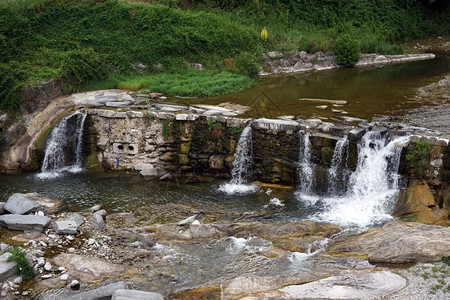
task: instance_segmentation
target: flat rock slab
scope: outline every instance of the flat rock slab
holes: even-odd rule
[[[89,283],[103,279],[107,277],[114,277],[120,275],[124,275],[132,271],[124,265],[120,265],[114,264],[102,259],[73,254],[60,254],[53,259],[54,265],[65,267],[68,271],[69,277],[76,278],[81,282],[85,282]]]
[[[78,229],[78,225],[77,225],[76,221],[72,221],[70,220],[68,221],[57,221],[53,222],[53,228],[57,234],[76,234]]]
[[[406,281],[403,277],[388,271],[375,271],[371,272],[363,271],[345,271],[340,274],[301,285],[289,285],[279,290],[288,298],[301,299],[372,299],[384,296],[390,294],[399,290],[406,286]]]
[[[395,263],[420,262],[429,262],[442,260],[443,257],[447,257],[450,252],[450,227],[446,227],[410,222],[390,222],[378,228],[372,229],[360,234],[344,236],[339,237],[330,244],[329,253],[335,253],[362,256],[367,256],[370,262]]]
[[[164,300],[164,298],[161,294],[157,293],[141,291],[137,290],[119,289],[115,290],[112,296],[111,300]]]
[[[28,213],[38,211],[39,206],[40,205],[35,202],[27,198],[22,194],[13,194],[13,195],[9,197],[9,198],[4,206],[4,210],[5,210],[13,214],[23,215]]]
[[[50,222],[50,218],[45,216],[31,215],[27,215],[10,214],[6,215],[0,215],[0,225],[1,225],[11,230],[21,230],[25,231],[26,230],[43,232]]]
[[[238,277],[227,281],[221,284],[221,299],[236,299],[246,295],[263,293],[268,292],[272,292],[284,285],[291,284],[299,284],[321,279],[331,275],[330,273],[310,271],[312,272],[293,273],[274,276],[257,276],[253,275]]]
[[[7,252],[0,256],[0,282],[4,282],[6,280],[10,277],[16,274],[17,268],[16,269],[17,265],[16,262],[7,262],[7,260],[12,254]]]

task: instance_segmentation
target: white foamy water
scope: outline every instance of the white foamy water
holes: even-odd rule
[[[269,205],[283,207],[286,205],[279,199],[277,198],[273,198],[269,200],[269,204],[268,204],[263,207],[268,207]]]
[[[314,221],[338,224],[347,227],[353,227],[364,229],[372,226],[377,223],[382,223],[392,218],[390,211],[394,203],[399,191],[398,181],[399,181],[398,169],[402,147],[408,142],[409,137],[401,137],[387,143],[385,139],[380,136],[379,132],[369,132],[362,138],[358,147],[358,161],[356,170],[351,174],[348,185],[348,190],[344,196],[334,196],[322,198],[313,203],[308,199],[304,199],[300,195],[300,201],[312,204],[316,204],[320,201],[323,206],[323,210],[309,218]]]
[[[243,238],[230,237],[226,239],[230,242],[230,243],[227,249],[226,250],[229,254],[234,255],[235,255],[241,252],[246,247],[248,242],[251,238],[247,239]]]
[[[225,192],[225,193],[230,195],[235,194],[245,194],[255,192],[258,188],[254,185],[248,183],[251,182],[252,166],[252,153],[253,149],[252,144],[252,131],[250,123],[242,132],[240,137],[238,143],[235,153],[235,157],[233,162],[232,177],[230,183],[223,184],[219,187],[219,191]]]
[[[47,142],[45,156],[42,164],[41,173],[37,174],[38,179],[49,179],[61,176],[64,172],[77,173],[82,172],[82,145],[84,124],[87,114],[81,111],[77,111],[72,114],[62,119],[53,129]],[[74,117],[76,118],[75,128],[69,128],[69,120]]]

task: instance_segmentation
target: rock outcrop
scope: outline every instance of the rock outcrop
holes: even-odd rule
[[[368,257],[370,262],[394,263],[421,262],[427,262],[438,261],[450,254],[450,227],[444,227],[411,222],[407,223],[401,222],[390,222],[378,228],[372,229],[360,234],[339,237],[331,243],[328,251],[330,254],[349,255]]]

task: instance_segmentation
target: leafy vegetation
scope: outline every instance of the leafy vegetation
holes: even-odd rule
[[[450,21],[449,2],[442,0],[378,0],[304,0],[300,1],[284,0],[251,0],[247,1],[203,0],[154,0],[150,1],[112,0],[97,1],[93,0],[5,0],[0,2],[0,111],[19,111],[21,102],[21,87],[27,83],[37,84],[44,79],[59,78],[70,86],[70,91],[113,87],[131,89],[145,87],[166,93],[188,96],[209,96],[232,92],[247,87],[254,82],[245,77],[256,77],[261,65],[261,53],[269,51],[297,51],[302,50],[312,53],[319,51],[341,51],[342,64],[351,64],[356,56],[356,50],[386,54],[402,53],[402,48],[397,44],[406,40],[447,33]],[[194,74],[187,67],[188,62],[201,62],[209,72]]]
[[[17,263],[17,267],[18,273],[23,279],[25,281],[27,281],[31,279],[35,276],[33,269],[30,265],[26,257],[26,254],[22,249],[18,248],[13,248],[15,249],[10,249],[6,250],[6,252],[10,252],[12,255],[8,258],[7,262],[12,262],[12,261]]]
[[[430,153],[431,147],[428,143],[419,141],[413,145],[408,147],[408,152],[406,155],[406,161],[409,162],[409,167],[416,169],[416,174],[419,178],[423,178],[426,170],[429,166],[429,160],[428,158]]]

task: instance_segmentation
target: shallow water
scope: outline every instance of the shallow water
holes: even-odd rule
[[[261,79],[258,85],[239,93],[217,97],[185,100],[178,100],[185,104],[199,103],[206,104],[217,104],[225,102],[232,102],[251,107],[244,117],[265,117],[274,118],[285,115],[302,116],[306,118],[317,117],[338,121],[343,121],[345,117],[360,118],[369,121],[381,119],[386,120],[393,120],[426,127],[427,122],[415,121],[416,117],[421,120],[431,117],[431,123],[440,124],[432,127],[450,135],[450,124],[440,120],[448,116],[450,109],[448,83],[436,94],[435,89],[430,89],[427,94],[423,92],[423,88],[437,83],[450,75],[450,52],[446,51],[450,44],[450,37],[436,39],[434,46],[416,52],[436,52],[436,59],[383,66],[358,68],[343,68],[321,71],[314,71],[285,75],[272,76]],[[302,98],[309,98],[347,101],[347,105],[337,106],[327,103],[298,100]],[[432,113],[433,109],[438,103],[446,109],[437,115]],[[422,117],[422,110],[431,112]],[[316,108],[322,105],[327,105],[326,109]],[[334,112],[332,110],[342,110],[348,113]],[[444,51],[441,45],[446,45]]]

